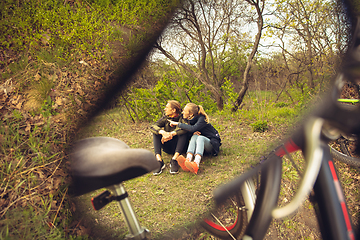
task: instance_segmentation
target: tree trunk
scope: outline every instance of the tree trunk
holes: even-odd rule
[[[234,112],[238,110],[241,104],[248,89],[248,81],[246,84],[244,81],[244,83],[241,89],[240,88],[239,94],[234,104],[234,106],[232,110]]]
[[[256,2],[251,0],[246,0],[247,2],[255,7],[257,11],[258,18],[257,25],[258,31],[257,33],[252,51],[248,58],[246,67],[244,73],[243,78],[243,82],[242,87],[239,92],[238,96],[234,103],[232,110],[233,112],[237,111],[243,100],[246,93],[248,89],[249,83],[249,77],[248,77],[251,67],[252,61],[257,51],[261,37],[263,26],[263,18],[262,14],[265,2],[266,1],[262,1],[263,5],[260,9],[259,1]]]

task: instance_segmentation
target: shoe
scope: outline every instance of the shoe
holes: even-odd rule
[[[159,161],[160,166],[159,169],[153,172],[153,175],[158,175],[162,173],[162,171],[165,167],[165,165],[163,161]]]
[[[197,174],[197,173],[199,169],[198,165],[194,162],[191,162],[187,161],[186,160],[185,165],[189,170],[191,172]]]
[[[189,172],[190,171],[185,165],[186,160],[188,163],[188,160],[184,157],[181,155],[179,155],[177,159],[176,159],[181,168],[185,171]]]
[[[171,159],[170,162],[170,174],[177,174],[179,171],[179,165],[177,161],[178,160]]]

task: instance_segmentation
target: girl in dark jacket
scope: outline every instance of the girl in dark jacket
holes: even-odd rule
[[[182,111],[181,106],[179,102],[174,100],[169,100],[164,110],[165,115],[150,127],[150,130],[153,134],[153,140],[156,159],[158,160],[160,165],[158,170],[154,171],[153,174],[157,175],[161,174],[163,169],[165,168],[165,164],[161,156],[161,150],[163,149],[166,153],[170,154],[174,154],[170,162],[170,173],[174,174],[178,173],[179,166],[176,160],[180,153],[185,152],[187,146],[188,140],[187,131],[180,128],[176,126],[170,126],[169,120],[180,122],[187,122],[183,118],[181,113]]]
[[[202,106],[192,103],[188,103],[184,108],[183,113],[183,117],[188,120],[189,124],[177,122],[170,120],[171,126],[177,126],[182,129],[186,130],[193,134],[190,141],[187,151],[187,155],[185,159],[181,154],[177,159],[177,160],[181,168],[186,171],[190,171],[197,174],[199,167],[199,165],[204,153],[209,153],[215,156],[219,154],[219,148],[221,145],[221,141],[220,136],[217,130],[209,123],[209,119]],[[193,157],[194,157],[194,161],[192,162]]]

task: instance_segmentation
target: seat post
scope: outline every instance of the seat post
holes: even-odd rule
[[[115,196],[117,196],[122,200],[118,200],[119,205],[122,211],[124,218],[125,221],[129,231],[129,235],[127,235],[127,239],[141,240],[146,239],[146,234],[150,232],[145,228],[141,227],[136,215],[135,211],[134,211],[125,189],[123,185],[121,183],[111,186],[113,187],[109,187],[113,192]]]

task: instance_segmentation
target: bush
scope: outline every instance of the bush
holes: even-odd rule
[[[161,117],[163,113],[163,110],[168,100],[176,100],[180,102],[182,107],[190,101],[198,105],[202,105],[206,112],[206,113],[211,114],[217,111],[216,102],[212,99],[210,94],[204,91],[204,85],[193,79],[185,78],[181,78],[174,72],[169,72],[158,81],[154,87],[149,89],[145,88],[132,87],[128,93],[120,99],[120,105],[126,107],[131,118],[140,121],[154,121]],[[181,79],[176,81],[175,79]]]
[[[284,102],[277,102],[279,103],[275,103],[274,106],[275,107],[281,108],[284,107],[288,106],[288,104]]]
[[[235,88],[233,87],[233,83],[228,79],[225,78],[225,80],[222,86],[221,87],[222,92],[223,90],[224,96],[224,100],[225,104],[224,105],[224,110],[226,111],[230,111],[233,107],[233,103],[234,103],[236,99],[238,94],[235,92]]]
[[[259,120],[257,120],[257,121],[249,125],[252,127],[253,132],[264,132],[269,129],[267,121]]]

